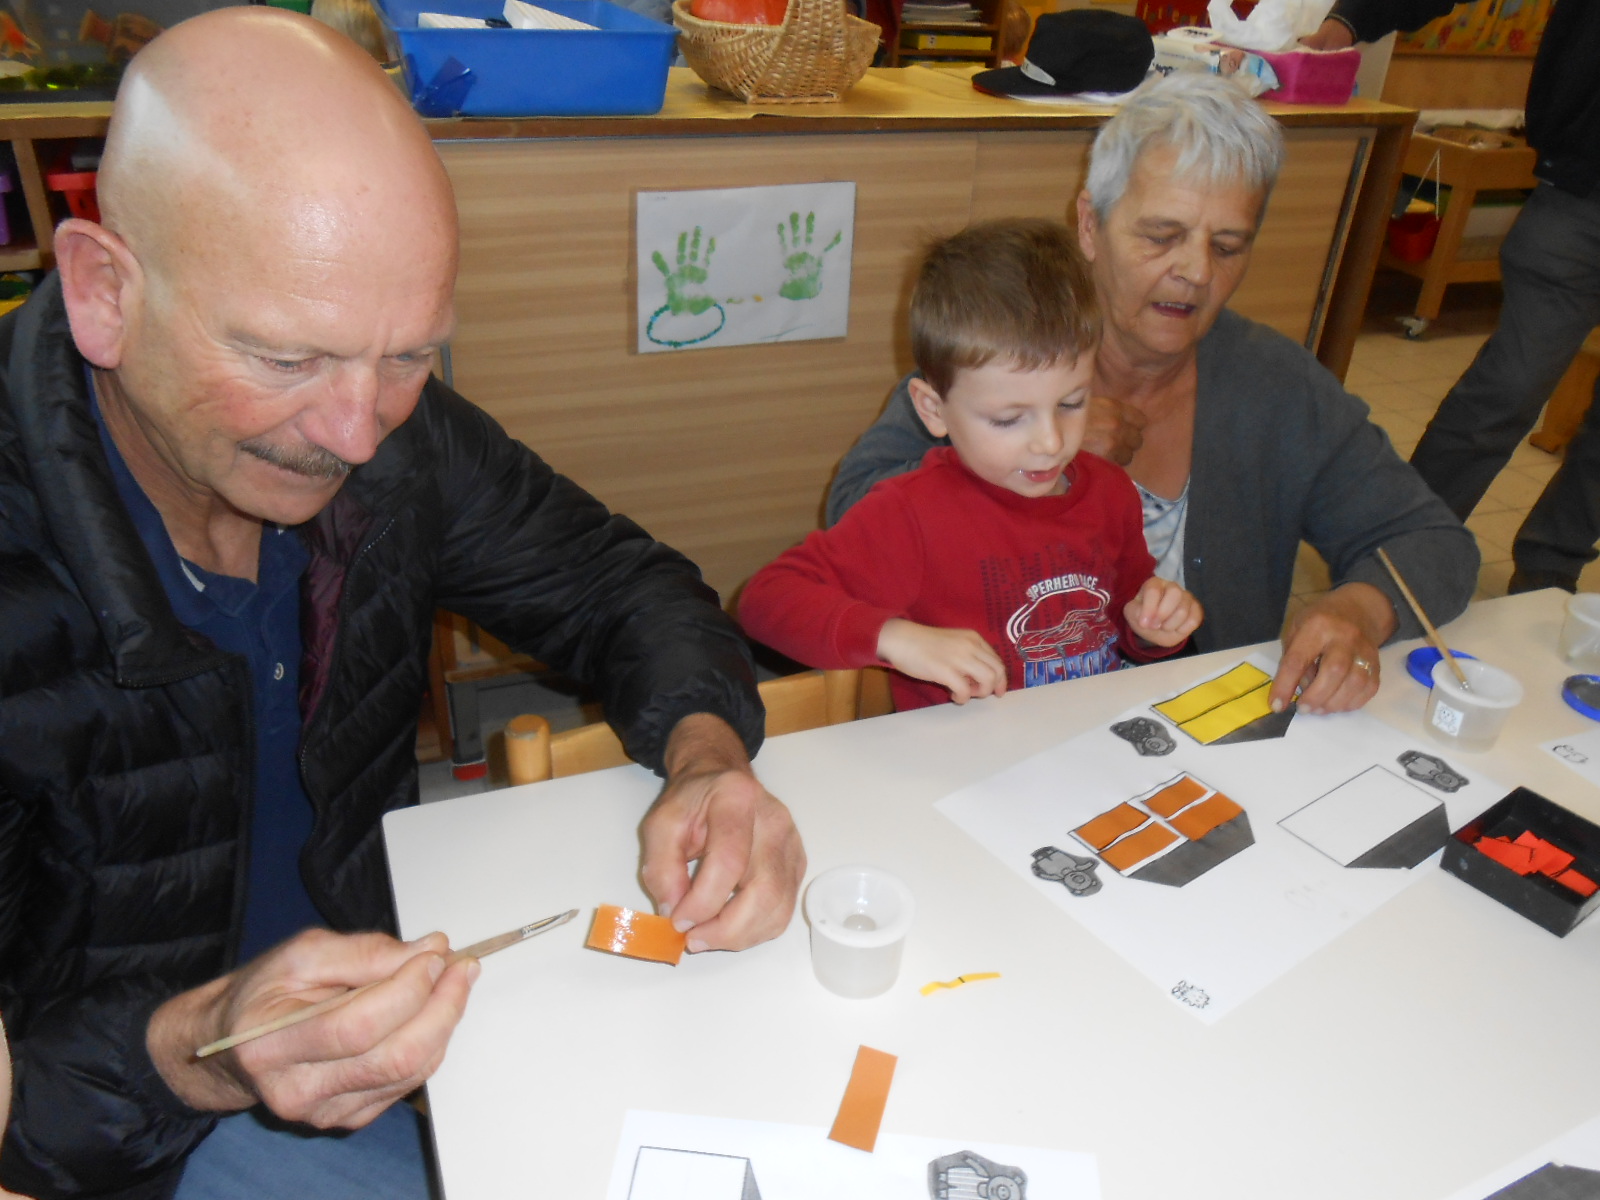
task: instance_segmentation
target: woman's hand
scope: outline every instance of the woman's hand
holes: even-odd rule
[[[1379,648],[1396,630],[1398,623],[1388,596],[1369,584],[1354,582],[1340,586],[1300,610],[1286,627],[1281,640],[1285,649],[1269,696],[1273,711],[1282,711],[1299,694],[1299,709],[1312,714],[1357,710],[1372,699],[1379,687]]]
[[[1148,644],[1165,647],[1177,646],[1187,639],[1203,620],[1203,608],[1193,595],[1174,582],[1151,576],[1124,609],[1124,615],[1132,632]]]
[[[1147,417],[1143,411],[1129,404],[1103,396],[1091,396],[1080,448],[1122,466],[1127,466],[1142,445]]]
[[[950,691],[952,700],[958,705],[974,698],[1003,695],[1006,690],[1006,667],[996,652],[976,631],[933,627],[898,618],[888,620],[880,632],[877,650],[880,660],[909,676],[939,684]]]
[[[1350,27],[1340,20],[1330,17],[1325,19],[1317,31],[1299,40],[1300,44],[1315,50],[1338,50],[1348,48],[1354,44],[1354,35]]]

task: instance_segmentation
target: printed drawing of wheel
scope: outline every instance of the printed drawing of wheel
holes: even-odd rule
[[[978,1185],[979,1194],[987,1200],[1020,1200],[1024,1195],[1023,1185],[1019,1180],[1006,1176],[993,1176]]]

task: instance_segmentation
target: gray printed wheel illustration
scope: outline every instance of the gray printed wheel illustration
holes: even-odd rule
[[[1141,756],[1150,757],[1163,756],[1171,753],[1175,748],[1175,741],[1166,727],[1152,718],[1137,717],[1111,725],[1110,730],[1114,735],[1130,743]]]
[[[931,1200],[969,1200],[973,1197],[983,1200],[1026,1200],[1027,1174],[1018,1166],[999,1164],[971,1151],[961,1151],[932,1160],[928,1165],[928,1193]]]
[[[1006,1175],[993,1176],[978,1185],[978,1194],[986,1200],[1021,1200],[1024,1194],[1024,1186],[1021,1180]]]
[[[1045,846],[1033,852],[1032,872],[1039,878],[1062,883],[1073,896],[1093,895],[1101,889],[1102,883],[1095,871],[1099,864],[1096,859],[1077,856],[1053,846]]]
[[[1468,784],[1469,779],[1451,767],[1439,757],[1416,750],[1409,750],[1398,756],[1397,761],[1406,771],[1408,777],[1443,792],[1454,793]]]

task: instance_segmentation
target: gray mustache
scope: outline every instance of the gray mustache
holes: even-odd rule
[[[259,440],[248,440],[240,443],[240,449],[273,465],[308,478],[327,480],[340,479],[348,475],[353,465],[325,449],[309,443],[289,447],[285,447]]]

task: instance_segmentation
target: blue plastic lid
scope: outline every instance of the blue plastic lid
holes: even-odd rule
[[[1407,658],[1407,669],[1412,678],[1425,687],[1432,687],[1431,669],[1443,658],[1439,652],[1431,646],[1423,646],[1412,651]],[[1472,655],[1451,647],[1451,654],[1458,659],[1476,659]]]
[[[1566,703],[1576,711],[1591,719],[1600,721],[1600,676],[1584,674],[1569,676],[1564,682],[1562,689],[1562,696]]]

